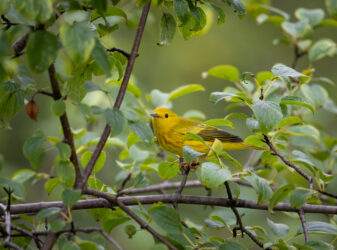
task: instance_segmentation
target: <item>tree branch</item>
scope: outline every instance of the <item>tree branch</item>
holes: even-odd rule
[[[309,239],[307,226],[306,222],[305,215],[302,208],[300,208],[298,212],[301,222],[303,230],[305,241],[306,243],[309,242]]]
[[[142,228],[146,230],[150,233],[156,238],[164,244],[170,249],[176,249],[174,250],[178,249],[174,246],[145,222],[130,209],[121,201],[121,198],[117,198],[114,196],[109,195],[105,193],[93,189],[87,188],[86,189],[82,191],[87,194],[102,198],[115,205],[117,205],[127,214],[138,223],[141,227]]]
[[[41,249],[40,239],[36,236],[38,235],[33,235],[35,234],[31,232],[15,225],[11,225],[11,228],[16,231],[20,232],[22,236],[27,236],[31,237],[34,241],[38,249]],[[12,234],[12,237],[16,237],[16,235],[14,234]]]
[[[280,154],[276,149],[270,140],[267,135],[263,134],[264,138],[264,142],[268,145],[271,151],[277,156],[288,166],[292,168],[302,176],[306,179],[307,179],[309,183],[309,187],[312,191],[313,187],[313,181],[312,177],[307,174],[298,167],[293,164]]]
[[[263,243],[258,240],[250,231],[245,228],[243,228],[243,231],[256,243],[259,247],[264,249],[265,248],[264,247]],[[272,248],[268,247],[266,248],[265,249],[268,250],[272,250]]]
[[[117,48],[114,47],[114,48],[107,49],[108,52],[118,52],[124,56],[128,59],[129,59],[131,55],[129,55],[131,54],[121,49]],[[137,57],[140,55],[137,53],[136,56]]]
[[[161,202],[171,204],[174,202],[182,204],[207,205],[223,207],[233,207],[262,210],[268,210],[268,203],[260,204],[254,200],[237,199],[235,204],[233,205],[230,200],[222,197],[195,196],[191,195],[164,194],[162,195],[147,195],[127,197],[121,197],[119,198],[126,206],[137,205],[137,201],[143,204],[152,204],[157,202]],[[62,207],[64,202],[58,201],[51,202],[41,202],[11,205],[11,214],[36,213],[43,209],[53,207]],[[104,199],[88,199],[86,200],[80,200],[71,208],[74,210],[79,210],[93,208],[109,208],[111,204]],[[337,214],[337,206],[305,204],[302,207],[304,213]],[[288,203],[280,202],[272,209],[275,211],[294,212],[298,213],[299,210],[293,207]],[[113,195],[109,199],[116,199]]]
[[[144,6],[142,12],[135,38],[131,52],[129,58],[128,56],[128,61],[122,83],[113,107],[115,109],[119,109],[123,100],[126,90],[137,55],[140,43],[145,26],[146,21],[151,5],[151,1]],[[89,177],[100,154],[109,136],[111,127],[107,124],[95,149],[91,158],[89,162],[85,168],[82,181],[78,187],[78,188],[82,189],[86,184]]]
[[[74,187],[77,188],[77,187],[81,181],[82,177],[81,172],[79,165],[75,147],[73,138],[73,134],[72,134],[69,122],[66,111],[60,118],[60,120],[64,136],[64,142],[68,144],[69,145],[71,149],[71,153],[70,160],[73,164],[74,166],[76,175]],[[52,63],[48,69],[49,76],[52,88],[53,96],[54,100],[58,100],[62,98],[62,96],[59,88],[59,84],[56,78],[55,74],[55,70],[54,63],[53,65]]]

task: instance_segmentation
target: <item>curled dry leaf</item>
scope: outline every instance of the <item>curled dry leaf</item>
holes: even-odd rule
[[[39,111],[39,107],[37,103],[33,100],[31,100],[27,103],[26,108],[26,112],[29,117],[34,120],[37,120],[37,118]]]

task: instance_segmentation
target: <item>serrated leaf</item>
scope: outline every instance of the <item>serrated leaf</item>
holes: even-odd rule
[[[226,181],[232,178],[231,172],[228,169],[222,168],[217,164],[209,162],[202,163],[202,167],[197,170],[197,175],[199,179],[203,185],[209,188],[214,188],[222,184]]]
[[[65,206],[71,207],[76,204],[77,200],[80,198],[81,194],[82,191],[78,189],[72,189],[66,188],[62,193],[62,201],[63,201]]]
[[[122,112],[119,110],[113,109],[107,109],[105,113],[107,123],[108,123],[111,129],[110,134],[112,136],[116,136],[120,134],[123,130],[125,123],[125,119]]]
[[[243,178],[251,184],[258,195],[258,203],[261,204],[270,199],[273,193],[267,181],[263,178],[253,173],[251,173],[251,176],[246,176]]]
[[[319,24],[324,18],[325,15],[323,10],[321,9],[312,9],[298,8],[295,12],[295,16],[299,19],[306,19],[311,26],[315,26]]]
[[[312,222],[307,222],[307,228],[308,232],[313,234],[330,235],[337,235],[337,227],[331,224],[319,221],[310,221]],[[301,225],[298,229],[298,233],[303,233],[303,229]]]
[[[281,224],[275,223],[271,220],[267,218],[267,221],[268,225],[275,236],[280,237],[284,236],[284,235],[288,234],[289,230],[289,226],[285,224]]]
[[[170,93],[169,100],[172,100],[177,98],[188,94],[191,93],[199,91],[205,91],[205,88],[202,86],[198,84],[188,84],[190,85],[185,85],[178,88],[174,90]]]
[[[290,196],[290,203],[293,207],[298,208],[300,208],[305,202],[306,204],[307,199],[311,196],[311,192],[306,190],[302,190],[298,189],[300,190],[293,190]]]
[[[56,171],[58,176],[67,187],[72,187],[74,183],[75,179],[75,173],[74,166],[68,161],[61,161],[57,164],[56,169]]]
[[[226,80],[233,82],[239,81],[240,77],[240,75],[239,70],[235,67],[231,65],[218,65],[220,66],[216,66],[208,70],[207,75]]]
[[[79,22],[72,25],[67,24],[63,24],[60,28],[60,37],[63,45],[69,54],[72,59],[75,63],[83,63],[88,60],[95,45],[95,38],[93,33],[85,23]]]
[[[110,5],[106,8],[108,9],[103,13],[96,10],[93,11],[91,15],[90,20],[91,22],[101,17],[116,16],[122,17],[125,22],[127,21],[127,17],[126,13],[122,10],[116,7]]]
[[[99,156],[94,166],[93,173],[98,173],[103,167],[105,163],[106,159],[106,155],[105,151],[102,151]],[[85,168],[89,162],[91,158],[93,153],[89,151],[87,151],[82,155],[81,160],[81,164],[83,168]]]
[[[303,100],[302,98],[295,96],[286,96],[281,98],[280,105],[284,105],[286,104],[293,105],[297,105],[305,107],[311,110],[312,113],[316,112],[315,111],[314,107],[308,103]]]
[[[273,129],[273,128],[279,124],[283,117],[283,115],[279,105],[271,101],[268,101],[256,100],[252,108],[260,127],[263,132],[268,132]]]
[[[62,100],[57,100],[53,102],[51,108],[52,108],[52,112],[57,116],[62,116],[66,110],[66,106],[64,101]]]
[[[41,73],[48,69],[49,65],[54,62],[57,56],[58,50],[58,42],[56,36],[47,31],[39,30],[29,35],[29,38],[27,44],[26,53],[28,62],[31,69],[36,72]]]
[[[153,142],[154,137],[152,131],[148,125],[140,121],[133,122],[129,121],[128,124],[130,128],[140,139],[146,143],[150,143]]]
[[[161,19],[160,26],[160,42],[157,44],[162,45],[167,45],[171,43],[174,37],[176,30],[176,23],[174,18],[171,14],[167,13],[164,12]]]
[[[275,64],[272,68],[271,70],[274,75],[278,77],[302,77],[302,76],[306,77],[307,76],[303,74],[283,64]]]
[[[195,150],[192,147],[188,146],[183,146],[183,155],[184,159],[186,162],[190,162],[203,155],[205,155],[205,153],[202,153]]]
[[[327,56],[334,56],[335,54],[336,48],[336,44],[333,40],[329,39],[321,39],[312,46],[309,51],[309,60],[313,62],[321,59]]]
[[[294,189],[294,185],[292,184],[287,184],[277,189],[274,193],[269,202],[268,209],[269,210],[273,210],[274,207],[280,202],[288,196],[290,192]]]
[[[52,208],[47,208],[40,211],[38,213],[36,216],[39,221],[41,221],[45,218],[55,214],[58,214],[61,210],[61,208],[57,207],[50,207]]]
[[[154,204],[152,207],[149,211],[149,213],[151,217],[156,224],[162,228],[165,232],[170,233],[179,233],[179,235],[182,231],[182,226],[180,220],[179,214],[176,211],[176,210],[171,207],[162,204],[158,205]]]
[[[327,102],[328,98],[328,94],[326,90],[321,86],[317,84],[310,85],[306,84],[305,84],[301,86],[301,91],[306,98],[310,101],[311,101],[313,105],[317,108],[321,107],[322,106]]]
[[[178,164],[170,162],[161,162],[158,167],[158,173],[160,177],[160,178],[164,179],[168,179],[172,178],[178,174],[180,169]]]

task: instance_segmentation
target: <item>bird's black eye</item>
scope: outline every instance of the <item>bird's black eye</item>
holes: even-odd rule
[[[166,118],[168,118],[168,114],[166,112],[165,117]]]

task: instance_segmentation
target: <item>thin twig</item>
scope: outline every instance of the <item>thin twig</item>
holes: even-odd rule
[[[306,54],[306,52],[300,52],[298,47],[295,44],[294,51],[294,58],[292,64],[292,68],[295,69],[297,65],[298,61],[302,56]]]
[[[138,52],[139,46],[141,41],[147,18],[151,5],[151,1],[144,6],[142,12],[132,49],[130,54],[123,79],[117,96],[114,105],[113,109],[119,109],[122,103],[131,74]],[[88,179],[99,156],[109,136],[111,127],[107,124],[93,153],[91,158],[89,162],[85,168],[82,181],[78,188],[82,189],[86,184]]]
[[[117,191],[117,196],[120,196],[121,195],[123,190],[124,190],[126,184],[130,179],[132,175],[130,172],[123,181],[120,187]]]
[[[84,193],[98,197],[102,198],[113,204],[115,204],[120,207],[123,211],[136,221],[141,227],[149,232],[156,238],[164,244],[170,249],[178,249],[174,246],[145,222],[123,203],[123,197],[119,198],[110,195],[93,189],[87,188],[83,190]]]
[[[31,237],[34,241],[38,249],[41,249],[41,243],[40,245],[41,240],[33,233],[25,229],[12,224],[11,227],[12,229],[21,233],[23,237],[24,236],[28,236]],[[12,234],[12,238],[14,235],[16,234]]]
[[[181,183],[176,193],[179,194],[181,194],[186,184],[189,172],[190,171],[190,167],[188,166],[183,166],[184,164],[183,159],[184,158],[180,157],[180,166],[181,172],[183,176]]]
[[[61,124],[64,136],[64,141],[70,146],[71,152],[70,160],[73,164],[75,169],[76,174],[74,187],[77,188],[80,184],[82,177],[82,176],[76,152],[76,149],[74,143],[73,136],[69,122],[68,117],[66,112],[64,112],[60,119]],[[55,73],[55,67],[52,63],[48,69],[49,76],[52,88],[53,96],[54,100],[58,100],[62,98],[62,96],[59,88],[59,84],[56,78]]]
[[[230,207],[235,215],[236,219],[236,223],[241,231],[242,233],[242,237],[244,237],[244,227],[241,218],[241,216],[236,207],[232,206]],[[228,181],[224,182],[226,189],[228,197],[228,198],[231,202],[232,205],[235,205],[236,201],[237,200],[233,199],[232,193],[228,182],[226,182]],[[236,231],[233,231],[233,236],[236,237]]]
[[[19,247],[19,246],[12,242],[8,242],[6,243],[5,241],[5,246],[9,247],[9,249],[12,248],[16,250],[23,250],[23,248]]]
[[[312,191],[313,187],[313,181],[312,177],[307,174],[298,167],[293,164],[280,154],[276,149],[270,140],[267,135],[264,134],[264,141],[269,147],[272,152],[277,156],[288,166],[292,168],[302,176],[306,179],[307,179],[309,183],[309,187]]]
[[[307,226],[304,212],[302,208],[300,208],[298,212],[301,222],[303,230],[305,241],[306,243],[309,242],[309,239]]]
[[[245,228],[243,228],[243,230],[252,240],[253,241],[257,244],[260,248],[268,250],[272,250],[273,249],[269,247],[265,248],[264,247],[263,243],[256,238],[255,235],[253,235],[250,231]],[[237,231],[239,228],[240,227],[234,228],[233,232],[236,228]]]
[[[315,190],[318,191],[320,193],[335,199],[337,199],[337,195],[329,193],[329,192],[318,190],[320,189]]]
[[[121,49],[113,47],[114,48],[107,49],[108,52],[118,52],[124,56],[128,59],[130,58],[130,53],[127,52]],[[137,57],[140,55],[137,53],[136,56]]]

